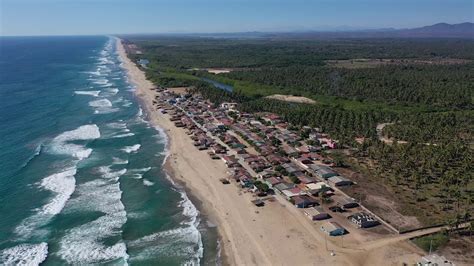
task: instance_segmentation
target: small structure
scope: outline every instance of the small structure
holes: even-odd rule
[[[322,178],[327,180],[328,178],[339,175],[335,172],[329,167],[321,165],[317,165],[313,164],[308,166],[310,167],[309,168],[315,172],[318,177]]]
[[[255,206],[260,207],[264,206],[265,205],[264,201],[260,199],[255,199],[257,200],[253,200],[252,202]]]
[[[335,222],[329,221],[330,222],[326,222],[321,226],[321,230],[325,232],[330,236],[337,236],[344,235],[346,232],[345,228],[342,227],[342,226]]]
[[[345,186],[349,186],[353,184],[354,183],[350,180],[344,177],[340,176],[335,176],[328,178],[329,183],[330,183],[337,187]]]
[[[140,59],[139,58],[138,63],[142,68],[147,68],[147,65],[150,63],[149,60],[145,59]]]
[[[305,186],[309,193],[313,195],[318,195],[320,192],[329,190],[331,188],[324,182],[317,182],[319,183],[314,183],[306,184]]]
[[[229,110],[235,110],[237,106],[237,103],[225,102],[221,104],[221,108],[231,111]]]
[[[358,213],[356,213],[354,214],[349,216],[348,219],[355,224],[360,228],[368,228],[380,225],[380,222],[373,217],[366,213],[362,212]]]
[[[287,190],[295,187],[295,185],[291,183],[283,182],[280,183],[274,186],[275,189],[281,193],[285,190]]]
[[[311,197],[307,195],[301,195],[299,196],[295,196],[291,198],[291,199],[296,207],[299,208],[306,208],[313,207],[319,205],[319,204],[316,200]]]
[[[272,188],[277,185],[283,182],[282,181],[282,180],[276,177],[270,177],[265,179],[264,178],[264,182],[270,187],[268,188]]]
[[[354,199],[350,198],[342,198],[338,203],[339,205],[345,209],[355,208],[359,206],[359,205]]]
[[[288,189],[281,191],[281,192],[286,198],[287,200],[291,200],[293,197],[303,195],[305,194],[300,188],[296,187]]]
[[[331,216],[320,207],[318,206],[316,206],[312,208],[308,208],[304,210],[305,215],[310,219],[314,221],[318,220],[322,220],[331,218]]]

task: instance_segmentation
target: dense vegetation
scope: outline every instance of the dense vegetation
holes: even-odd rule
[[[374,68],[348,69],[295,66],[283,68],[269,68],[247,71],[236,71],[224,75],[232,79],[249,81],[259,84],[274,86],[283,89],[291,89],[291,94],[303,94],[317,100],[319,94],[343,97],[359,101],[370,100],[385,102],[391,104],[422,104],[439,107],[473,108],[474,74],[474,65],[466,65],[431,66],[411,65],[386,66]]]
[[[437,40],[429,39],[375,39],[319,40],[292,40],[260,39],[220,39],[189,37],[145,36],[136,36],[131,40],[141,47],[150,59],[158,61],[160,66],[182,69],[220,67],[242,68],[273,67],[285,67],[294,65],[319,66],[326,60],[336,59],[338,60],[358,58],[397,58],[434,58],[432,57],[474,59],[474,46],[471,40],[441,39]]]
[[[427,60],[443,58],[474,59],[474,41],[468,40],[442,39],[438,40],[382,39],[358,40],[252,40],[185,38],[141,38],[135,41],[144,52],[144,56],[151,60],[147,74],[153,81],[164,86],[193,86],[205,97],[216,103],[231,101],[240,103],[239,108],[247,112],[275,112],[295,126],[308,125],[318,127],[339,141],[342,147],[351,147],[351,158],[346,163],[392,188],[393,193],[405,193],[400,202],[422,203],[429,200],[426,206],[439,216],[460,217],[471,212],[474,203],[473,154],[472,150],[474,123],[474,63],[467,61],[461,64],[415,64],[408,60],[403,63],[373,67],[345,68],[331,66],[324,61],[362,58],[387,59],[422,59]],[[315,100],[316,104],[291,103],[264,98],[269,94],[289,94],[306,96]],[[203,76],[234,86],[234,91],[230,93],[215,88],[202,80]],[[215,75],[197,68],[221,67],[234,68],[231,73]],[[377,134],[376,127],[382,123],[390,123],[383,129],[382,136]],[[428,223],[436,223],[440,220],[430,218]],[[385,143],[383,137],[395,143]]]

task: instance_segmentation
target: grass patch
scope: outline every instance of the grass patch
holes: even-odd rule
[[[445,233],[441,232],[433,234],[412,239],[413,243],[414,243],[419,247],[425,251],[428,252],[430,251],[430,247],[431,245],[431,250],[432,252],[436,251],[440,248],[447,244],[449,242],[449,238]]]

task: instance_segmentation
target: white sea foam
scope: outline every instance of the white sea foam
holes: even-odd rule
[[[139,144],[134,144],[136,145],[128,146],[127,146],[122,149],[121,150],[127,153],[132,153],[132,152],[134,153],[138,151],[140,149],[141,145]]]
[[[154,182],[152,182],[146,179],[143,179],[143,184],[146,186],[153,186],[154,184]]]
[[[112,102],[111,104],[110,100],[106,99],[99,99],[101,100],[96,100],[89,102],[89,105],[93,107],[112,107]]]
[[[121,134],[115,135],[111,138],[121,138],[133,136],[136,134],[133,133],[124,133],[126,134]]]
[[[0,260],[2,263],[2,265],[38,265],[42,263],[47,257],[48,251],[48,246],[45,242],[37,244],[21,244],[10,248],[4,249],[1,253]]]
[[[118,157],[113,157],[113,164],[121,165],[122,164],[128,164],[129,161],[124,159],[116,158]]]
[[[135,173],[131,175],[132,178],[137,179],[138,179],[138,180],[143,178],[143,174],[141,173]]]
[[[199,245],[200,239],[200,235],[199,231],[191,227],[181,227],[145,236],[136,240],[131,241],[127,243],[128,247],[137,250],[141,250],[131,259],[134,261],[139,261],[148,259],[153,256],[156,257],[183,257],[191,259],[190,265],[199,265],[200,257]]]
[[[60,242],[60,247],[58,254],[70,264],[93,264],[121,259],[122,263],[126,263],[128,256],[125,245],[121,240],[115,243],[107,246],[102,243],[103,239],[121,234],[121,229],[127,220],[127,215],[121,199],[122,192],[117,178],[126,173],[126,169],[114,171],[110,166],[104,166],[99,168],[102,178],[93,180],[80,185],[77,190],[77,197],[71,200],[69,206],[68,211],[75,213],[79,211],[94,211],[104,213],[104,215],[92,221],[68,230]]]
[[[100,85],[104,85],[108,84],[109,80],[108,82],[108,79],[104,78],[99,78],[101,79],[96,79],[92,82],[95,84]]]
[[[91,96],[98,97],[101,91],[99,90],[97,91],[75,91],[73,92],[77,95],[87,95]]]
[[[190,261],[185,265],[199,265],[203,254],[203,246],[200,231],[199,233],[198,226],[200,222],[198,218],[199,213],[198,211],[189,199],[184,191],[178,191],[183,199],[178,203],[179,207],[183,208],[183,214],[186,218],[180,225],[179,227],[145,236],[127,243],[128,247],[138,251],[138,254],[131,259],[134,261],[138,261],[145,260],[151,256],[163,256],[184,257]],[[166,175],[174,185],[175,185],[174,181],[167,175]]]
[[[153,127],[158,131],[159,135],[158,133],[159,143],[168,143],[168,137],[163,128],[162,128],[158,126]]]
[[[92,149],[83,147],[85,146],[71,143],[69,142],[76,141],[91,140],[100,138],[100,132],[98,126],[94,124],[91,125],[85,125],[78,128],[74,130],[64,132],[53,139],[50,144],[49,150],[56,154],[61,154],[70,155],[79,159],[80,160],[84,159],[90,156]]]
[[[101,166],[103,167],[99,167],[99,171],[102,175],[103,178],[110,179],[117,179],[117,181],[119,177],[123,175],[127,172],[127,169],[123,169],[115,171],[114,172],[111,168],[111,166]]]
[[[74,192],[75,186],[75,180],[76,168],[72,168],[60,173],[54,174],[45,178],[41,182],[41,187],[56,194],[53,199],[47,204],[42,208],[42,212],[46,214],[55,215],[61,212],[70,196]]]
[[[118,108],[117,108],[104,107],[100,108],[94,111],[94,114],[108,114],[120,111],[120,109]]]
[[[198,246],[198,249],[196,253],[194,258],[199,265],[200,260],[203,256],[204,249],[203,246],[201,235],[198,229],[198,226],[200,222],[199,216],[199,212],[192,202],[190,201],[185,192],[181,192],[182,202],[181,200],[180,205],[183,209],[183,215],[187,216],[190,220],[183,223],[188,225],[192,230],[192,235],[194,236],[195,242]]]
[[[144,173],[149,171],[150,169],[151,171],[151,167],[144,167],[146,168],[131,169],[130,172],[140,172]]]
[[[74,177],[77,171],[75,167],[64,170],[63,172],[62,172],[51,175],[42,180],[39,185],[40,187],[53,193],[52,197],[47,204],[36,210],[35,214],[25,219],[15,228],[15,232],[20,238],[25,239],[31,237],[32,235],[41,236],[47,234],[47,231],[38,228],[40,228],[48,223],[55,215],[59,214],[74,191],[76,181]]]
[[[119,89],[115,88],[111,88],[107,90],[108,92],[114,95],[118,93],[119,91]]]
[[[131,169],[130,168],[129,173],[131,173],[131,177],[135,179],[142,179],[144,174],[150,170],[151,170],[151,167],[145,167],[147,168]]]
[[[127,124],[126,123],[112,122],[113,123],[108,123],[107,126],[111,128],[118,129],[125,129],[127,128]]]
[[[89,72],[84,72],[86,73],[97,76],[100,76],[102,74],[98,71],[91,71]]]
[[[127,220],[125,211],[121,211],[113,214],[109,214],[102,216],[95,220],[72,229],[67,232],[60,242],[60,248],[58,252],[59,255],[70,264],[94,264],[108,262],[114,260],[121,259],[122,263],[126,263],[128,257],[126,245],[121,241],[118,242],[110,246],[105,246],[101,240],[109,236],[117,235],[121,233],[120,229]]]

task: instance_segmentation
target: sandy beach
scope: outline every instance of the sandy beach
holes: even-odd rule
[[[158,93],[151,89],[155,86],[146,79],[145,75],[134,63],[129,60],[120,41],[117,41],[117,48],[132,83],[136,85],[136,94],[140,99],[150,121],[155,125],[163,128],[169,138],[169,147],[170,155],[165,165],[173,179],[184,185],[187,191],[200,201],[200,211],[217,227],[220,238],[224,265],[399,265],[403,262],[412,263],[419,259],[420,251],[410,244],[394,237],[361,244],[349,238],[347,243],[341,243],[337,240],[329,238],[301,213],[287,202],[276,200],[268,203],[262,208],[255,207],[251,202],[253,196],[234,185],[223,185],[218,179],[228,175],[226,165],[220,160],[212,160],[204,151],[200,151],[194,147],[192,141],[182,128],[178,128],[164,115],[154,109],[153,102]]]

